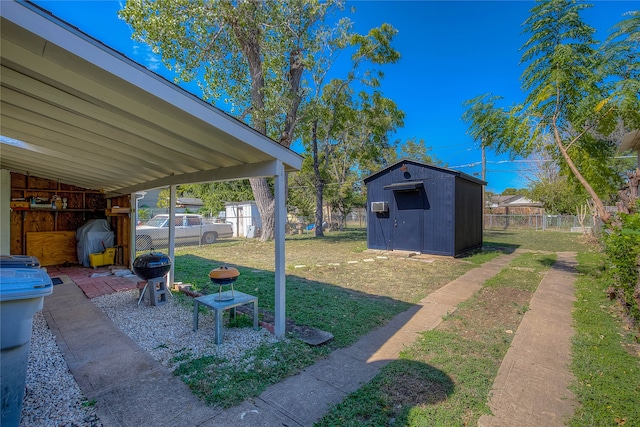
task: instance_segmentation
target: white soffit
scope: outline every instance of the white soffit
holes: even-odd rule
[[[0,168],[47,178],[82,187],[123,194],[173,184],[239,179],[275,175],[277,161],[281,161],[287,171],[299,170],[303,161],[300,156],[225,113],[30,3],[2,0],[0,94],[0,134],[7,139],[0,145]]]

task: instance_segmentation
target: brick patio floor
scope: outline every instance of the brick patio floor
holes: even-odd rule
[[[140,281],[143,287],[145,282],[134,275],[128,277],[111,275],[105,276],[98,276],[98,275],[111,272],[111,268],[105,267],[96,268],[77,266],[46,266],[47,272],[52,278],[66,275],[78,286],[89,299],[104,295],[131,290],[138,289]],[[94,277],[90,276],[97,275]]]

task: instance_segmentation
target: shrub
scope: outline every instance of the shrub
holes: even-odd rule
[[[619,214],[619,223],[611,226],[603,239],[605,251],[608,257],[608,269],[614,283],[609,292],[618,297],[630,318],[632,324],[638,324],[640,320],[640,295],[636,295],[640,290],[638,267],[640,260],[640,212],[631,214]]]

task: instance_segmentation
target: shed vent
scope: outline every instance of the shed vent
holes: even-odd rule
[[[384,201],[380,201],[382,202],[371,202],[371,212],[387,212],[388,210],[388,202]]]

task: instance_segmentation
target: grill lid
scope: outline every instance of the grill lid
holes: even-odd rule
[[[158,252],[151,252],[148,254],[144,254],[139,256],[134,260],[133,269],[136,275],[141,278],[147,280],[162,277],[168,273],[171,267],[171,259],[165,254]]]
[[[240,274],[238,270],[233,267],[223,266],[218,268],[217,268],[210,271],[209,276],[212,282],[218,284],[225,284],[234,282]]]

